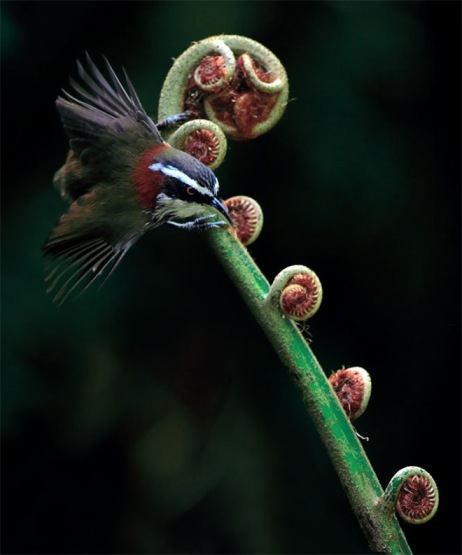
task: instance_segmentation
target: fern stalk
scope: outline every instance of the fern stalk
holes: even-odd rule
[[[412,553],[410,548],[394,514],[377,510],[377,504],[384,492],[360,442],[325,375],[324,371],[294,322],[283,315],[275,299],[268,301],[271,286],[246,249],[229,230],[211,230],[208,235],[212,248],[270,341],[283,364],[290,370],[302,392],[305,404],[327,450],[371,549],[380,553]]]

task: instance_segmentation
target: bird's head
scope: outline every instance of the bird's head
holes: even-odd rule
[[[171,147],[168,147],[152,158],[148,164],[148,168],[153,178],[158,180],[159,186],[159,192],[155,200],[154,214],[162,220],[169,219],[183,219],[200,217],[206,214],[215,214],[225,219],[232,225],[232,221],[226,208],[218,197],[219,185],[217,177],[210,169],[195,158],[188,154]]]

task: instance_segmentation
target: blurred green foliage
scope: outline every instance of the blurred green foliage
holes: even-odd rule
[[[311,266],[322,279],[326,300],[310,326],[314,351],[327,373],[348,364],[365,366],[373,377],[372,405],[357,425],[359,432],[372,438],[365,448],[383,484],[402,466],[417,464],[430,470],[441,489],[440,515],[425,527],[405,530],[411,546],[418,553],[459,553],[460,513],[457,482],[460,478],[459,320],[460,64],[460,4],[453,2],[2,2],[2,309],[3,553],[360,553],[368,550],[320,441],[312,427],[297,390],[200,236],[162,228],[140,240],[105,286],[59,308],[45,294],[41,245],[65,207],[51,186],[53,174],[63,161],[68,148],[53,103],[84,52],[106,55],[117,70],[125,66],[148,112],[155,116],[157,95],[170,64],[193,41],[221,33],[246,35],[268,46],[284,63],[290,79],[292,100],[280,125],[253,143],[233,143],[218,174],[224,198],[241,192],[256,198],[265,211],[265,229],[251,251],[269,279],[286,265],[299,263]],[[457,383],[448,392],[441,379],[444,371]],[[440,432],[450,429],[451,441]]]

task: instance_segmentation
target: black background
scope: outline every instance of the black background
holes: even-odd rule
[[[155,230],[135,246],[106,285],[58,308],[45,293],[41,245],[65,207],[50,184],[68,149],[53,102],[85,51],[106,55],[117,70],[125,66],[148,112],[155,117],[158,94],[172,60],[193,42],[220,33],[247,35],[271,49],[283,61],[289,77],[292,99],[281,122],[268,134],[248,143],[233,143],[218,173],[223,198],[242,193],[256,198],[265,212],[265,227],[251,252],[269,280],[287,265],[298,263],[314,268],[324,286],[324,302],[310,325],[313,349],[327,374],[343,366],[365,366],[373,380],[370,408],[355,426],[371,439],[364,447],[383,485],[401,467],[418,464],[431,472],[440,488],[440,512],[422,527],[402,526],[415,553],[460,553],[460,196],[460,3],[447,2],[190,2],[2,2],[2,506],[3,553],[368,553],[368,549],[329,460],[291,380],[200,234],[188,234],[172,228]]]

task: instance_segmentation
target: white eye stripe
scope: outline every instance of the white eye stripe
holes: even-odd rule
[[[214,195],[209,189],[200,185],[196,181],[180,170],[174,167],[169,165],[165,165],[161,163],[154,163],[148,167],[153,171],[161,171],[165,175],[172,177],[193,188],[200,193],[208,196],[213,197]],[[218,182],[216,182],[214,187],[217,191]]]

